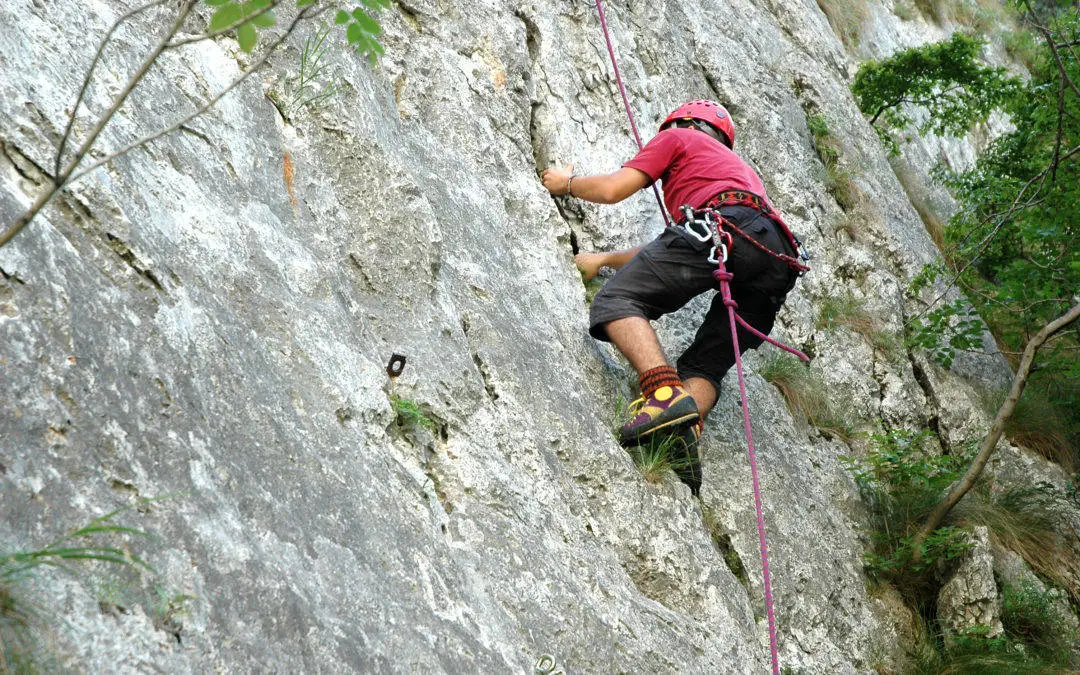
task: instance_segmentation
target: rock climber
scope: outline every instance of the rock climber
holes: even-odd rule
[[[660,125],[658,134],[616,172],[598,175],[574,175],[572,164],[543,171],[542,184],[551,194],[569,196],[600,204],[617,203],[657,181],[662,181],[665,205],[675,224],[646,246],[614,252],[580,253],[574,260],[587,281],[605,266],[618,270],[593,299],[590,314],[590,333],[595,339],[613,342],[638,373],[642,397],[631,410],[633,418],[619,430],[620,443],[628,447],[681,433],[689,467],[676,473],[697,495],[701,479],[697,445],[706,416],[716,403],[723,376],[735,362],[727,309],[717,293],[692,342],[673,366],[667,360],[650,321],[677,310],[699,294],[720,288],[713,276],[717,264],[709,261],[711,243],[680,208],[687,205],[696,210],[716,206],[726,227],[734,226],[769,250],[796,259],[795,244],[768,201],[761,178],[734,150],[735,128],[727,109],[714,101],[694,100],[677,107]],[[733,276],[731,291],[741,317],[766,335],[799,274],[789,264],[740,237],[734,237],[726,265]],[[758,347],[762,340],[740,326],[737,333],[741,349]]]

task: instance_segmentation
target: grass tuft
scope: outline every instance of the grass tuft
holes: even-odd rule
[[[822,113],[807,117],[808,128],[811,134],[814,147],[826,171],[825,186],[846,213],[864,205],[865,196],[855,183],[851,175],[840,163],[840,146],[831,133],[826,117]]]
[[[628,448],[627,451],[633,459],[634,463],[647,482],[658,484],[663,482],[665,476],[669,471],[676,472],[691,468],[691,464],[688,458],[679,458],[672,455],[678,444],[685,443],[680,435],[668,436],[661,439],[651,439],[644,445]]]
[[[833,31],[849,49],[858,45],[862,25],[869,16],[869,6],[866,0],[817,0],[818,6],[825,14]]]
[[[828,394],[827,387],[808,367],[795,357],[771,349],[762,360],[756,370],[760,376],[778,389],[787,403],[792,414],[823,432],[846,441],[853,439],[855,432],[852,423],[839,411]]]
[[[436,428],[434,420],[425,413],[421,404],[414,400],[396,397],[391,397],[391,406],[396,415],[397,425],[415,430],[423,429],[434,432]]]

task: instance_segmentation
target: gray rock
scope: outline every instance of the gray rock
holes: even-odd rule
[[[965,553],[951,579],[944,584],[938,595],[937,614],[939,622],[946,635],[953,636],[977,627],[988,628],[987,637],[994,637],[1002,634],[1001,615],[1001,603],[994,577],[994,559],[991,549],[987,527],[975,526],[970,535],[972,548]]]
[[[310,25],[261,71],[195,123],[91,174],[60,196],[0,254],[0,537],[4,550],[32,550],[106,512],[141,503],[118,519],[158,537],[120,541],[153,565],[158,575],[127,581],[137,602],[124,613],[103,602],[96,566],[79,581],[44,573],[27,590],[62,619],[64,666],[75,670],[529,672],[543,654],[567,672],[761,672],[769,661],[756,525],[733,373],[703,440],[705,483],[700,503],[675,478],[647,484],[611,435],[617,398],[633,388],[633,374],[608,346],[592,342],[572,248],[636,245],[660,232],[658,206],[646,192],[611,208],[549,198],[536,176],[550,164],[575,160],[580,173],[614,170],[634,152],[590,5],[409,1],[382,16],[386,54],[375,67],[336,45],[326,55],[343,91],[320,107],[279,113]],[[854,62],[831,32],[816,2],[705,1],[611,6],[608,19],[638,122],[647,138],[670,109],[690,96],[718,97],[728,104],[739,129],[738,150],[761,170],[773,201],[815,254],[814,269],[791,294],[776,335],[818,356],[812,369],[863,428],[917,427],[939,419],[948,445],[976,435],[981,422],[968,372],[937,372],[915,355],[889,355],[854,330],[816,326],[820,301],[850,291],[895,339],[915,307],[903,293],[909,277],[938,255],[903,187],[846,89]],[[869,592],[861,564],[869,518],[842,458],[862,451],[801,424],[776,389],[756,374],[760,353],[746,362],[770,544],[781,666],[808,672],[865,672],[904,663],[912,612]],[[0,5],[0,220],[10,224],[37,195],[98,38],[131,3],[18,0]],[[100,138],[105,152],[196,108],[251,61],[230,38],[167,53]],[[151,45],[164,17],[142,14],[116,34],[74,127],[81,139]],[[827,191],[805,120],[808,109],[826,114],[866,202],[855,214],[845,213]],[[877,9],[867,34],[895,36],[882,50],[939,36],[941,31],[902,21]],[[707,298],[658,323],[672,355],[688,342]],[[394,400],[415,402],[427,423],[398,418]],[[150,584],[183,601],[183,612],[154,604]],[[391,380],[384,369],[393,352],[408,356],[404,372]],[[1000,358],[983,371],[1002,374]]]

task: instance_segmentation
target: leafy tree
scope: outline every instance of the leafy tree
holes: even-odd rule
[[[915,124],[905,103],[924,108],[930,115],[918,130],[963,134],[997,108],[1008,115],[1016,129],[997,138],[969,171],[939,174],[962,206],[946,229],[945,263],[930,267],[917,279],[916,290],[946,276],[964,291],[1017,369],[1013,385],[970,469],[927,520],[914,543],[919,544],[972,485],[986,463],[1029,380],[1052,397],[1074,429],[1074,446],[1080,431],[1080,339],[1074,325],[1080,316],[1080,246],[1076,246],[1080,201],[1080,16],[1075,7],[1048,9],[1020,0],[1014,3],[1042,41],[1028,81],[1023,83],[977,61],[981,41],[956,35],[949,41],[907,50],[883,61],[863,65],[852,87],[863,113],[897,131]],[[967,346],[950,327],[964,326],[963,304],[940,305],[944,292],[931,302],[926,316],[914,323],[915,343],[929,347],[937,335],[937,350],[949,360],[953,350]],[[879,131],[895,149],[890,131]],[[919,546],[915,544],[913,559],[918,559]]]
[[[51,174],[35,202],[0,234],[0,247],[4,246],[35,217],[65,187],[94,170],[131,151],[179,129],[204,113],[266,63],[270,56],[283,44],[302,22],[336,8],[335,23],[344,29],[347,43],[361,55],[366,55],[373,63],[383,49],[377,38],[382,30],[375,16],[390,5],[390,0],[361,0],[362,5],[349,10],[338,8],[334,0],[297,0],[293,18],[280,33],[269,32],[277,25],[276,10],[283,4],[281,0],[202,0],[214,10],[204,30],[188,25],[198,21],[194,11],[200,0],[151,0],[120,16],[102,38],[79,91],[67,126],[58,146]],[[101,133],[164,52],[228,34],[234,34],[241,49],[252,54],[257,50],[261,31],[269,34],[268,39],[252,64],[226,87],[188,115],[88,164],[83,164],[87,156],[94,149]],[[106,111],[90,125],[90,130],[65,163],[67,145],[74,142],[73,133],[74,122],[105,48],[118,28],[136,16],[148,12],[167,12],[171,19],[162,35]],[[193,34],[189,37],[177,37],[183,33]]]
[[[893,154],[899,152],[898,144],[890,132],[914,125],[910,105],[928,111],[927,119],[916,127],[921,134],[930,131],[940,135],[966,133],[974,124],[985,121],[991,112],[1022,88],[1020,80],[1007,74],[1006,68],[984,66],[976,60],[985,43],[982,39],[955,32],[950,40],[904,50],[885,60],[868,62],[859,68],[851,88],[861,110],[871,117],[870,122]]]

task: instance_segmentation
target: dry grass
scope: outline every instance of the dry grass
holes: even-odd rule
[[[859,44],[859,36],[862,24],[869,16],[869,7],[866,0],[817,0],[818,6],[825,14],[834,32],[849,49]]]
[[[945,220],[938,214],[931,201],[928,191],[913,169],[904,159],[896,158],[890,162],[895,174],[910,202],[920,217],[928,234],[939,250],[945,253],[946,249],[944,238]]]
[[[1071,439],[1074,432],[1059,409],[1049,395],[1034,384],[1030,384],[1025,389],[1012,414],[1006,422],[1004,432],[1009,441],[1016,445],[1029,449],[1058,464],[1070,475],[1080,471],[1080,450]],[[983,396],[983,406],[988,415],[993,418],[1007,394],[1003,391],[986,392]]]
[[[843,326],[860,335],[878,351],[890,357],[895,357],[900,349],[900,343],[896,338],[879,327],[879,322],[865,307],[863,303],[849,292],[839,296],[826,298],[819,304],[815,327],[821,329]]]
[[[839,412],[830,397],[826,386],[811,370],[795,357],[781,352],[771,350],[758,366],[756,372],[780,391],[793,415],[821,431],[846,441],[850,440],[856,435],[852,424],[844,415]]]
[[[983,525],[988,528],[995,543],[1020,555],[1036,573],[1067,592],[1075,603],[1080,603],[1080,561],[1073,552],[1073,547],[1079,543],[1075,531],[1071,538],[1066,534],[1071,531],[1063,512],[1070,507],[1064,494],[1047,484],[1040,484],[1032,487],[1011,489],[993,498],[976,493],[960,501],[950,515],[950,520],[959,525]]]

